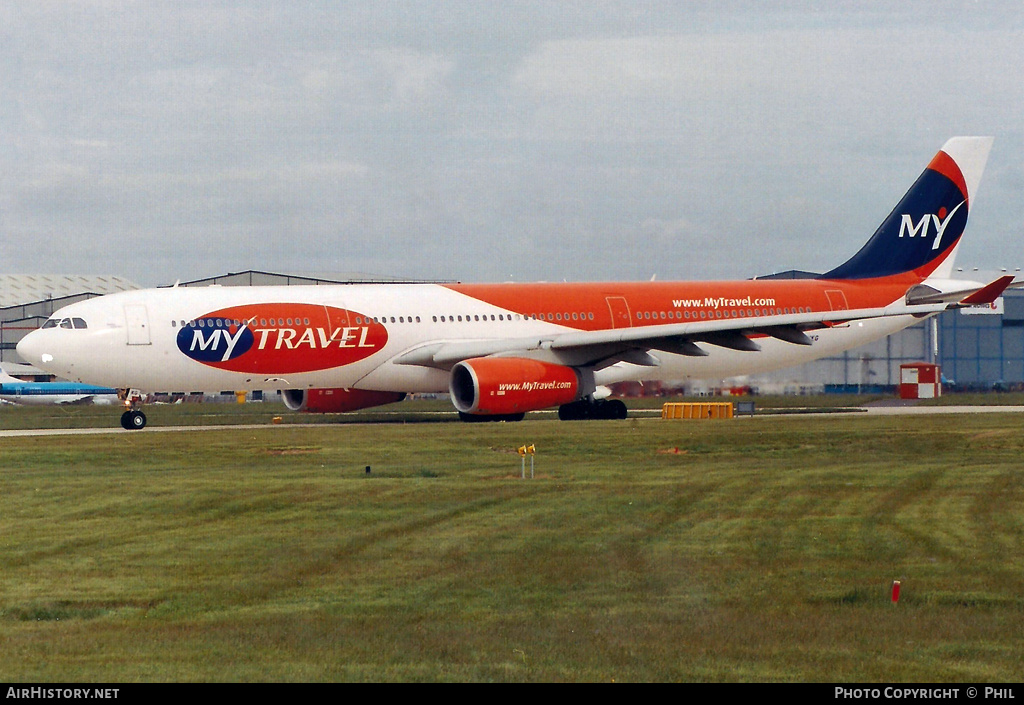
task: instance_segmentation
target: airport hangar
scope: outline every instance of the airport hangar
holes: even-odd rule
[[[868,345],[791,368],[738,380],[710,380],[679,384],[673,391],[705,394],[732,387],[750,387],[762,393],[895,392],[900,382],[900,365],[919,362],[937,363],[941,368],[945,390],[1024,390],[1024,291],[1010,290],[992,307],[949,311]],[[72,302],[140,287],[125,278],[112,276],[46,275],[0,275],[0,364],[18,376],[44,381],[50,378],[24,365],[16,353],[16,345],[24,335],[40,326],[56,310]],[[383,283],[396,280],[346,276],[316,277],[249,270],[177,284],[181,286],[326,285],[366,282]],[[1007,272],[957,271],[957,276],[985,282]],[[665,383],[636,389],[637,394],[665,391],[673,385]],[[770,276],[793,278],[814,275],[795,271]]]

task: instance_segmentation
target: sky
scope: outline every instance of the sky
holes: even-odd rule
[[[965,133],[996,137],[956,265],[967,269],[1024,268],[1024,2],[975,0],[898,0],[893,2],[558,0],[189,1],[0,0],[0,255],[5,273],[119,275],[149,287],[252,269],[318,276],[483,281],[738,279],[791,269],[825,272],[858,251],[948,137]]]

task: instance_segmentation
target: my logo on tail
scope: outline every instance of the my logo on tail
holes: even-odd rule
[[[912,216],[905,213],[901,215],[900,238],[906,237],[912,238],[918,235],[923,238],[928,237],[930,224],[934,222],[936,230],[936,236],[931,249],[935,250],[939,249],[943,235],[947,226],[956,212],[965,204],[967,200],[963,200],[951,211],[947,213],[945,207],[940,208],[938,214],[924,214],[915,226]]]

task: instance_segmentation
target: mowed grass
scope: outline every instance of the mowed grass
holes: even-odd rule
[[[997,414],[873,417],[863,414],[761,417],[718,421],[557,422],[548,417],[511,424],[446,423],[282,425],[218,430],[0,439],[0,680],[15,681],[605,681],[1018,682],[1024,669],[1024,415]],[[536,444],[534,478],[523,478],[518,446]],[[902,581],[899,603],[890,601],[893,580]]]

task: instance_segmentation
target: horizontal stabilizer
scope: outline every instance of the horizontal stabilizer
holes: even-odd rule
[[[979,305],[990,304],[998,298],[1013,281],[1014,277],[1010,274],[999,278],[960,301],[960,305]]]
[[[1019,288],[1024,285],[1024,281],[1014,282],[1014,277],[1010,275],[1005,275],[983,286],[946,291],[942,291],[926,284],[919,285],[912,288],[907,292],[906,301],[907,305],[946,304],[951,304],[955,306],[966,306],[983,305],[993,303],[1007,288]]]

